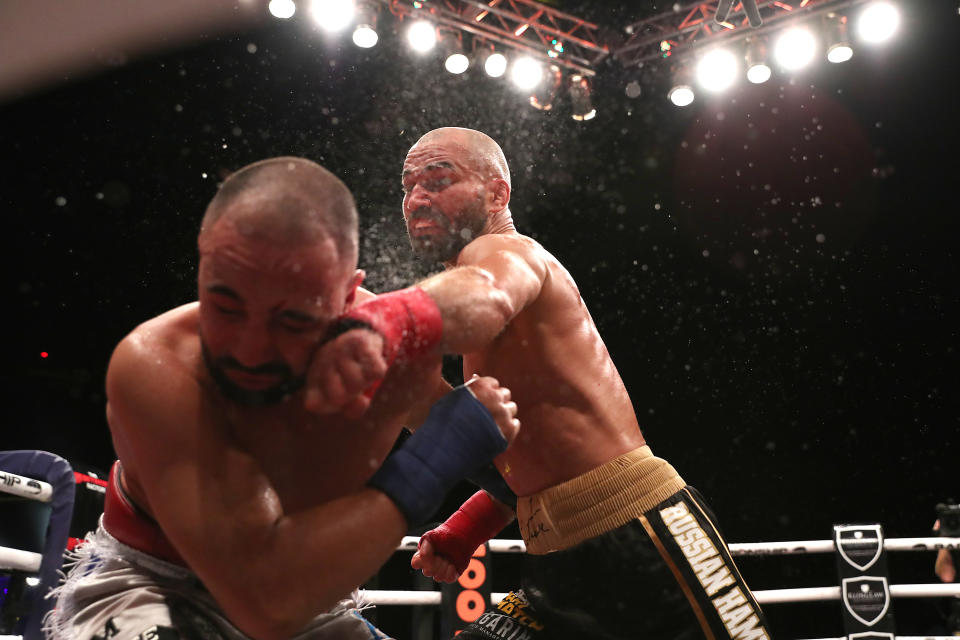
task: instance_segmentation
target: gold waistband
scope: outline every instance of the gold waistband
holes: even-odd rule
[[[519,528],[529,553],[542,554],[565,549],[616,528],[649,510],[684,487],[685,483],[669,463],[653,455],[649,447],[645,445],[622,455],[586,473],[532,495],[518,498],[517,513]]]

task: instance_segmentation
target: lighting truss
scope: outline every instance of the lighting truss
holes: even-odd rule
[[[612,53],[620,63],[627,67],[636,66],[659,59],[684,57],[706,46],[737,41],[781,26],[786,19],[801,19],[827,12],[835,12],[868,0],[745,0],[747,6],[745,11],[743,2],[729,2],[720,0],[720,7],[714,2],[694,2],[629,25],[625,29],[629,39]],[[753,10],[753,23],[762,26],[750,27]]]
[[[585,76],[594,76],[596,65],[610,54],[610,46],[600,41],[598,26],[572,15],[559,11],[533,0],[439,0],[381,0],[397,18],[421,18],[431,20],[438,25],[458,29],[473,35],[474,46],[499,44]]]

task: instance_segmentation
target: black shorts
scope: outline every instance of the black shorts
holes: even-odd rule
[[[656,640],[770,640],[761,611],[735,565],[715,523],[715,519],[697,490],[687,486],[643,515],[618,528],[564,550],[542,555],[526,554],[522,588],[485,613],[456,637],[460,640],[520,640],[549,639]]]

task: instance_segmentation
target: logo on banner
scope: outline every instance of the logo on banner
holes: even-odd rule
[[[848,640],[894,640],[895,637],[893,633],[871,632],[862,632],[849,634]]]
[[[842,579],[841,591],[844,605],[851,616],[866,626],[872,626],[884,617],[889,607],[890,599],[887,579],[883,577],[860,577]],[[884,634],[871,634],[863,635],[854,634],[850,637],[879,638],[888,637]]]
[[[883,545],[882,534],[879,524],[867,525],[839,526],[835,528],[835,543],[839,553],[847,563],[861,571],[867,571],[880,557]]]

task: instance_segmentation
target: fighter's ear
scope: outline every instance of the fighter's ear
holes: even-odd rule
[[[490,203],[492,211],[500,211],[507,208],[509,204],[511,190],[509,184],[501,178],[493,178],[491,181],[490,193],[491,197]]]
[[[347,295],[345,301],[345,308],[349,308],[353,306],[355,302],[358,289],[365,277],[365,271],[361,269],[357,269],[353,275],[350,282]]]

